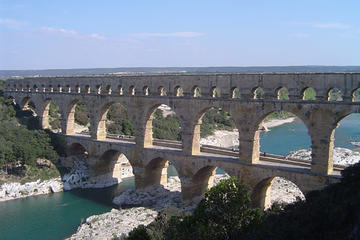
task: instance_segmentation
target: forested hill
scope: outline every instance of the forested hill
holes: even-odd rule
[[[72,69],[55,69],[33,70],[0,70],[0,77],[4,78],[16,76],[53,76],[84,75],[94,75],[120,73],[171,73],[175,72],[198,73],[244,73],[267,72],[360,72],[360,66],[255,66],[251,67],[145,67],[123,68],[94,68]]]

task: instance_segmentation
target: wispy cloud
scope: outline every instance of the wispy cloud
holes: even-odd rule
[[[28,22],[25,22],[17,20],[6,18],[0,18],[0,25],[2,25],[6,27],[15,29],[18,28],[22,27],[28,24],[26,23]]]
[[[94,33],[89,36],[92,38],[102,40],[106,40],[106,37],[102,35]]]
[[[88,35],[84,34],[80,34],[80,33],[74,30],[68,29],[59,28],[49,27],[41,27],[40,30],[47,33],[62,34],[60,35],[75,37],[84,38],[88,38],[100,40],[106,40],[106,37],[102,35],[95,33]]]
[[[73,30],[71,30],[60,28],[46,27],[42,27],[39,29],[45,32],[52,33],[57,33],[67,35],[77,36],[79,35],[77,31]]]
[[[288,23],[292,25],[302,25],[309,26],[315,28],[330,29],[341,30],[348,29],[352,28],[352,26],[347,24],[336,22],[326,22],[308,22],[296,21],[292,21]]]
[[[199,37],[204,35],[203,33],[195,32],[174,32],[172,33],[139,33],[131,34],[131,36],[138,37],[171,37],[188,38]]]
[[[339,29],[337,30],[347,29],[351,28],[351,26],[346,24],[338,23],[316,23],[312,24],[312,27],[316,28],[333,29]]]

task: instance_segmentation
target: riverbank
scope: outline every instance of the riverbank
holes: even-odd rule
[[[168,183],[163,186],[154,186],[141,190],[130,189],[124,192],[120,196],[114,198],[113,202],[121,208],[119,209],[113,209],[108,213],[92,216],[86,219],[85,223],[80,225],[76,233],[69,238],[71,240],[98,239],[112,239],[125,237],[134,228],[140,225],[147,225],[152,222],[160,211],[169,206],[175,207],[185,212],[193,211],[196,206],[196,203],[183,203],[181,199],[181,185],[179,177],[168,177]],[[299,199],[305,199],[305,197],[296,185],[284,179],[275,177],[270,190],[271,204],[277,202],[289,204]],[[222,180],[230,177],[226,174],[216,174],[214,177],[214,186]]]
[[[280,119],[274,119],[267,121],[263,122],[262,126],[265,132],[266,131],[270,131],[270,128],[276,127],[280,126],[284,124],[290,123],[294,121],[295,121],[296,117],[288,117],[290,118]]]
[[[349,149],[336,147],[334,150],[333,159],[333,163],[337,165],[348,166],[352,164],[354,164],[360,161],[360,152],[351,150]],[[299,158],[299,159],[311,161],[311,153],[312,153],[311,149],[301,149],[299,150],[290,152],[289,156],[287,157],[294,158]]]
[[[214,131],[214,134],[200,139],[200,144],[209,145],[227,148],[231,148],[239,145],[239,134],[236,128],[232,131],[224,130],[218,130]],[[264,131],[270,131],[271,128],[280,126],[285,124],[294,122],[296,118],[294,117],[289,117],[291,118],[281,119],[274,119],[267,121],[262,124],[262,127]]]
[[[5,183],[0,186],[0,202],[5,201],[28,197],[38,195],[56,193],[54,192],[68,191],[77,188],[103,188],[115,185],[121,182],[121,180],[133,176],[132,171],[132,166],[123,163],[121,170],[121,178],[113,178],[111,174],[107,174],[99,176],[95,178],[90,178],[89,171],[89,167],[85,160],[75,160],[72,167],[69,172],[60,177],[42,181],[39,180],[22,184],[18,182]]]

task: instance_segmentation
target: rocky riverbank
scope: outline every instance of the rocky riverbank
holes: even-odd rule
[[[148,208],[140,207],[135,208],[127,209],[113,209],[109,212],[104,214],[91,216],[77,229],[77,232],[67,239],[70,240],[86,240],[90,239],[95,240],[116,239],[120,239],[125,236],[134,228],[140,225],[147,225],[151,223],[155,218],[157,216],[158,212]]]
[[[334,148],[334,153],[333,158],[334,164],[338,165],[347,166],[356,163],[360,161],[360,152],[356,151],[353,151],[349,149],[344,148],[340,148],[336,147],[338,148]],[[311,161],[311,149],[303,149],[291,152],[290,151],[289,157],[293,158],[297,158],[305,160]]]
[[[146,225],[153,221],[157,215],[158,211],[162,210],[168,206],[174,206],[184,211],[192,211],[196,206],[196,204],[186,204],[181,201],[181,186],[179,177],[170,177],[167,184],[163,186],[154,186],[141,190],[137,190],[131,189],[124,192],[112,201],[120,207],[119,211],[115,209],[108,213],[92,216],[86,219],[86,222],[79,227],[76,233],[69,238],[70,240],[95,239],[112,239],[116,237],[124,237],[134,228],[141,224]],[[270,189],[271,193],[271,205],[275,202],[290,203],[296,201],[297,198],[304,199],[302,192],[298,189],[296,185],[284,179],[276,177]],[[217,174],[214,178],[214,186],[221,180],[230,177],[226,174]],[[133,207],[126,209],[121,208]]]
[[[65,191],[77,188],[99,188],[108,187],[117,184],[124,178],[133,176],[132,169],[130,165],[122,165],[121,178],[122,179],[113,178],[111,174],[104,175],[94,178],[90,178],[89,172],[89,168],[85,160],[76,160],[73,162],[73,166],[70,171],[61,177],[43,181],[39,180],[22,184],[18,182],[9,183],[5,183],[0,186],[0,202],[37,195]]]
[[[0,186],[0,201],[6,201],[25,197],[52,193],[59,192],[63,191],[63,185],[60,177],[53,179],[42,181],[38,180],[33,182],[22,184],[18,182],[10,183],[5,183]]]
[[[224,130],[218,130],[214,131],[214,134],[209,136],[205,138],[201,138],[200,143],[200,144],[216,146],[220,147],[231,148],[234,146],[238,146],[239,144],[239,134],[237,130],[238,129],[236,129],[232,131]],[[262,126],[264,131],[270,131],[271,128],[275,127],[295,121],[296,117],[289,117],[291,118],[281,119],[275,119],[268,121],[264,122]]]

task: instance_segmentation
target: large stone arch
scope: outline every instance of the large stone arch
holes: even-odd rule
[[[61,116],[61,117],[60,121],[63,117],[62,118],[62,113],[60,105],[59,106],[58,101],[56,98],[52,98],[48,97],[42,101],[41,108],[38,114],[40,118],[40,122],[42,129],[50,129],[49,116],[49,114],[51,102],[52,100],[59,108],[59,112]]]
[[[153,123],[154,115],[156,111],[161,105],[165,105],[171,108],[172,111],[175,112],[175,116],[176,116],[179,122],[181,129],[181,135],[182,133],[184,128],[184,124],[182,119],[178,117],[177,109],[173,107],[169,106],[170,105],[166,102],[162,103],[155,103],[150,105],[145,111],[144,119],[142,125],[143,125],[142,129],[143,133],[142,134],[144,138],[143,140],[144,142],[144,147],[149,147],[153,145],[153,126],[152,128]],[[183,143],[183,138],[181,142]]]
[[[311,122],[302,109],[300,110],[293,106],[288,107],[285,103],[284,105],[282,105],[278,108],[274,108],[273,106],[269,105],[262,110],[259,115],[255,117],[250,125],[250,127],[249,136],[253,144],[252,147],[252,162],[257,162],[259,161],[260,153],[260,133],[262,128],[262,124],[265,118],[271,114],[275,112],[281,111],[288,112],[294,115],[301,120],[306,127],[310,138],[312,137],[311,134],[310,130],[311,126]]]
[[[234,108],[230,102],[227,102],[223,104],[221,103],[206,102],[198,107],[194,113],[190,122],[186,127],[190,129],[191,135],[191,147],[192,153],[200,153],[200,143],[201,135],[200,137],[201,130],[201,126],[203,117],[209,110],[214,109],[218,109],[227,113],[234,120],[235,126],[237,129],[241,129],[240,128],[239,122],[236,115],[237,111],[236,107]]]
[[[297,184],[290,180],[286,178],[278,176],[272,176],[261,180],[255,185],[250,193],[253,206],[265,210],[271,207],[271,188],[276,178],[281,178],[292,183],[293,184],[303,193],[303,192]],[[285,186],[282,187],[285,188]]]
[[[122,168],[124,164],[129,164],[132,166],[130,162],[124,153],[116,149],[109,149],[105,151],[98,157],[91,157],[89,162],[90,168],[90,173],[92,180],[98,182],[102,182],[100,183],[107,186],[115,184],[121,182],[122,176]]]
[[[90,127],[92,126],[91,121],[91,114],[90,110],[92,109],[90,104],[89,103],[86,99],[78,98],[73,98],[73,97],[68,99],[61,104],[58,104],[60,109],[59,110],[62,117],[62,133],[65,134],[75,134],[74,126],[75,122],[75,110],[76,106],[79,102],[83,102],[86,106],[89,111],[90,116]],[[55,103],[61,103],[61,101],[55,101]]]
[[[123,101],[106,101],[99,109],[96,114],[96,116],[93,116],[92,123],[92,129],[91,133],[93,138],[100,140],[106,139],[107,133],[107,129],[106,125],[107,115],[111,106],[115,104],[120,104],[122,108],[124,108],[128,114],[129,119],[131,122],[134,127],[134,125],[133,118],[128,110],[128,106],[129,107],[127,103]]]
[[[73,143],[69,143],[66,148],[67,155],[72,155],[87,154],[89,153],[87,147],[82,144],[78,142],[71,142]]]

